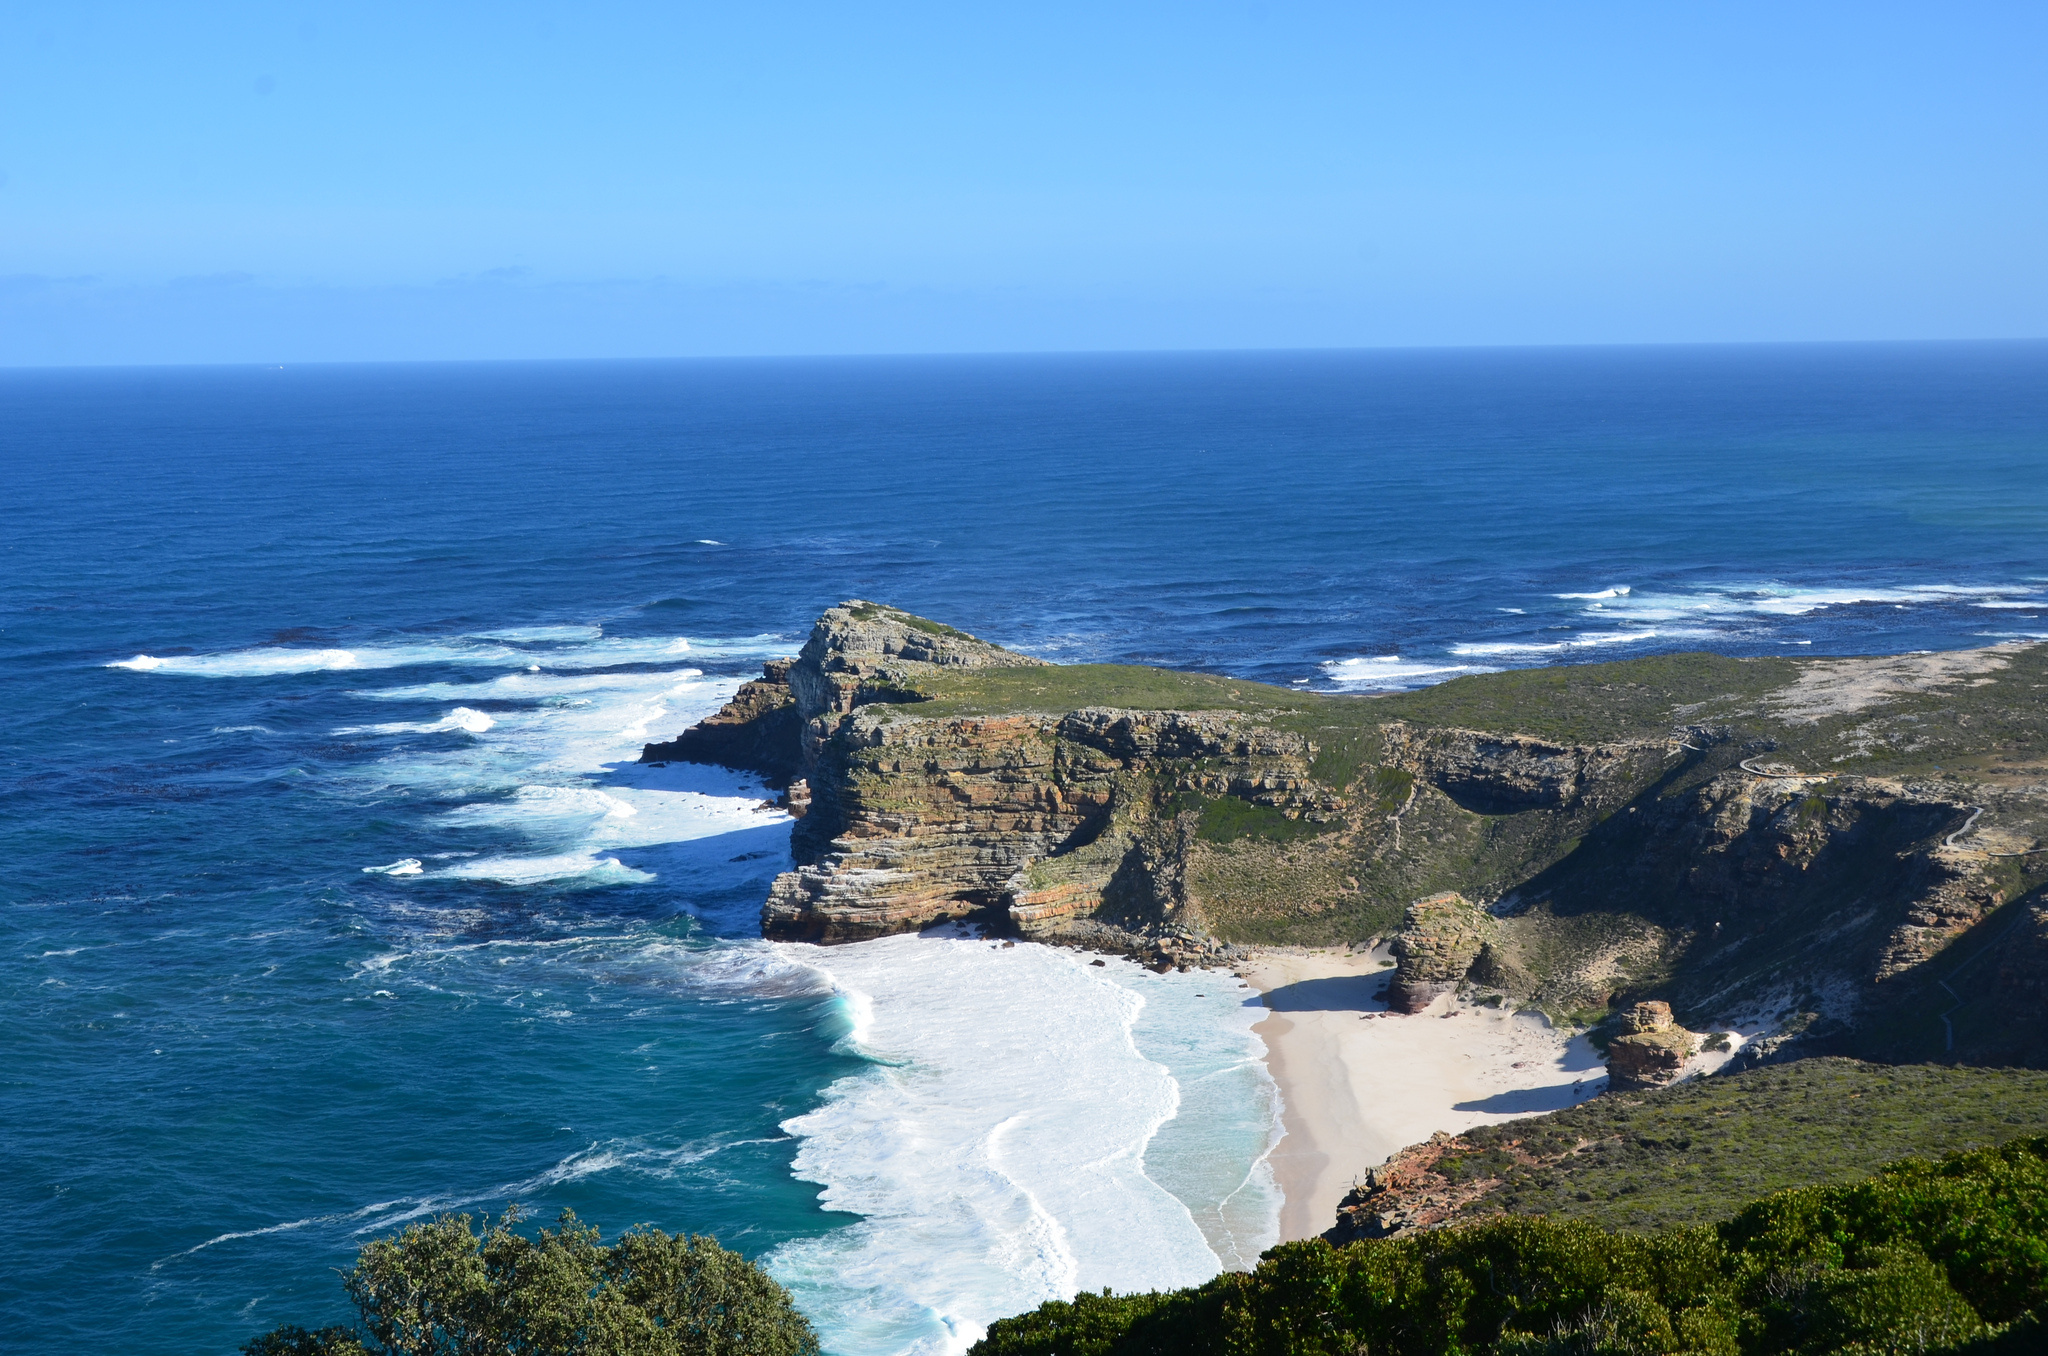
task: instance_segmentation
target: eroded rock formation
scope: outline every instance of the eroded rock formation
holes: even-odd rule
[[[1698,1048],[1698,1037],[1675,1023],[1669,1003],[1658,1000],[1638,1002],[1620,1016],[1621,1033],[1610,1042],[1607,1053],[1610,1090],[1619,1091],[1662,1087],[1676,1080]]]
[[[1445,1161],[1473,1152],[1469,1140],[1439,1131],[1426,1142],[1404,1148],[1350,1190],[1339,1205],[1336,1224],[1321,1236],[1336,1246],[1365,1239],[1383,1239],[1431,1228],[1468,1209],[1501,1184],[1499,1176],[1475,1176],[1465,1181],[1439,1170]]]
[[[1498,935],[1498,927],[1492,918],[1456,892],[1445,892],[1414,902],[1405,912],[1401,929],[1392,937],[1391,948],[1398,965],[1387,996],[1390,1010],[1411,1014],[1423,1011],[1438,997],[1454,991],[1465,978],[1484,947]]]

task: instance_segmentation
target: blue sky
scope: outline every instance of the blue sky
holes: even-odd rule
[[[0,18],[0,364],[2048,336],[2048,6],[2034,4],[1524,3],[660,4],[47,4],[14,0]]]

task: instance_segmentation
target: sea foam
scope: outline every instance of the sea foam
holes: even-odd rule
[[[145,653],[107,664],[111,668],[219,678],[265,677],[331,671],[369,671],[432,665],[475,667],[530,667],[571,670],[672,662],[683,657],[726,659],[775,656],[792,649],[785,638],[772,633],[733,638],[693,639],[673,636],[605,637],[597,626],[515,628],[428,640],[322,648],[259,647],[199,655],[155,656]]]
[[[1433,663],[1402,659],[1399,655],[1358,657],[1324,662],[1322,666],[1327,680],[1339,687],[1350,690],[1395,690],[1426,685],[1462,674],[1495,671],[1489,668],[1473,665]]]
[[[928,936],[904,936],[831,949],[787,947],[828,977],[841,997],[845,1047],[871,1061],[869,1069],[831,1085],[820,1108],[783,1124],[801,1140],[794,1172],[821,1185],[824,1206],[864,1217],[842,1230],[777,1248],[767,1264],[846,1355],[961,1352],[995,1319],[1083,1289],[1143,1290],[1200,1283],[1226,1264],[1244,1266],[1275,1238],[1278,1198],[1266,1169],[1278,1108],[1236,980],[1214,975],[1151,976],[1121,961],[1101,968],[1064,949]],[[1161,1133],[1185,1105],[1176,1063],[1210,1112],[1215,1101],[1243,1103],[1172,1146]],[[1175,1007],[1171,1020],[1148,1032],[1142,1017],[1150,1006]]]

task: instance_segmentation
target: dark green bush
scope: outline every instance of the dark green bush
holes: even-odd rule
[[[565,1211],[556,1227],[529,1238],[513,1230],[517,1209],[476,1231],[469,1215],[441,1217],[365,1246],[342,1282],[360,1317],[355,1329],[282,1327],[243,1346],[245,1356],[818,1356],[817,1338],[782,1287],[748,1260],[708,1238],[634,1229],[609,1246],[600,1245],[599,1232]]]
[[[1900,1163],[1864,1183],[1787,1191],[1755,1203],[1727,1223],[1644,1233],[1607,1232],[1590,1223],[1512,1216],[1339,1249],[1317,1241],[1275,1247],[1249,1275],[1225,1275],[1196,1290],[1135,1296],[1084,1296],[995,1324],[973,1356],[1421,1356],[1896,1356],[1909,1353],[1997,1356],[2044,1349],[2040,1314],[2048,1309],[2048,1137],[1941,1159]]]

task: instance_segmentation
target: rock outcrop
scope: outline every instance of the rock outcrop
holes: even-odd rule
[[[640,761],[649,763],[675,761],[713,764],[761,774],[771,785],[786,786],[801,770],[800,733],[804,725],[788,680],[794,659],[777,659],[765,664],[762,678],[743,683],[733,698],[717,712],[672,740],[645,745]]]
[[[1669,1003],[1657,1000],[1639,1002],[1620,1016],[1621,1033],[1610,1042],[1607,1052],[1610,1091],[1650,1089],[1665,1086],[1677,1079],[1686,1064],[1698,1050],[1698,1036],[1676,1025]]]
[[[1462,1180],[1441,1169],[1445,1161],[1473,1152],[1473,1145],[1462,1137],[1438,1131],[1426,1142],[1404,1148],[1350,1190],[1339,1205],[1336,1224],[1321,1236],[1336,1246],[1360,1240],[1390,1238],[1433,1227],[1471,1210],[1480,1199],[1500,1185],[1499,1176],[1477,1176]]]
[[[1651,996],[1703,1021],[1752,1012],[1812,1014],[1785,1049],[1866,1052],[1853,1033],[1878,1011],[1922,1015],[1937,1054],[1953,1036],[1931,1016],[1954,1004],[1937,987],[1955,947],[2048,877],[2048,855],[2026,856],[2048,825],[2048,738],[2048,651],[2020,647],[1934,669],[1977,675],[1934,691],[1893,684],[1832,715],[1779,700],[1818,669],[1799,661],[1680,656],[1459,680],[1436,690],[1380,698],[1327,696],[1207,675],[1117,666],[1053,666],[898,610],[856,600],[826,612],[795,660],[774,663],[716,716],[644,756],[722,761],[788,784],[795,869],[776,879],[762,913],[768,937],[839,942],[973,916],[995,929],[1127,951],[1153,964],[1209,963],[1226,943],[1395,943],[1394,1007],[1411,1012],[1465,981],[1581,1026]],[[2028,960],[1984,965],[1986,1003],[2019,1004],[2048,963],[2048,925],[2009,934]],[[1625,1035],[1618,1080],[1656,1081],[1691,1037],[1657,1027]],[[1963,1014],[1955,1029],[1990,1041],[2002,1025]],[[1812,772],[1826,758],[1864,772]],[[1949,772],[1912,770],[1938,756]]]
[[[1421,1012],[1440,996],[1454,991],[1499,929],[1493,919],[1456,892],[1444,892],[1412,903],[1406,910],[1400,930],[1391,938],[1391,949],[1398,965],[1389,990],[1389,1009],[1410,1014]]]
[[[1204,763],[1197,784],[1236,785],[1283,804],[1306,774],[1307,745],[1224,713],[1128,711],[1093,708],[1067,713],[920,719],[912,706],[861,706],[841,719],[815,747],[811,811],[799,829],[799,868],[776,878],[762,916],[766,935],[789,940],[847,941],[919,927],[947,918],[972,917],[1025,933],[1057,931],[1077,915],[1111,911],[1153,933],[1189,922],[1182,874],[1181,828],[1159,815],[1148,773],[1163,763]]]

